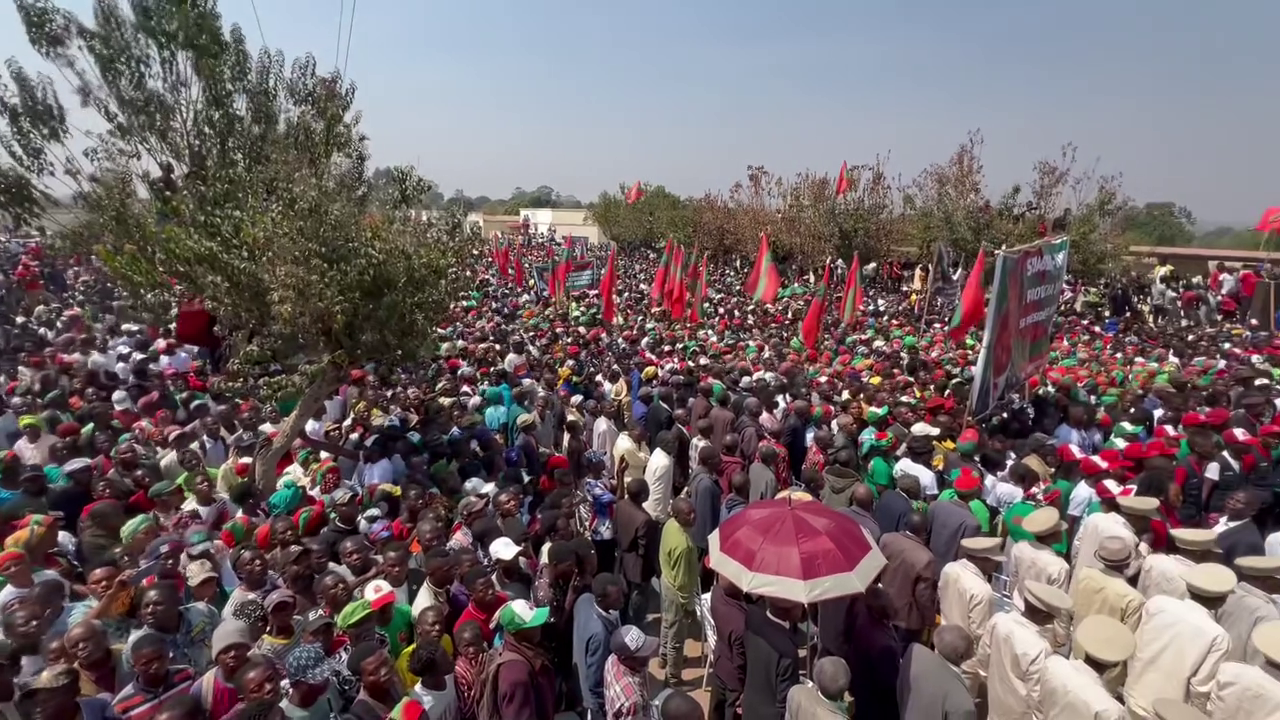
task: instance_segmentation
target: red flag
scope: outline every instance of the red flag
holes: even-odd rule
[[[1276,232],[1280,231],[1280,205],[1267,208],[1255,228],[1258,231],[1266,233]]]
[[[615,265],[616,246],[611,250],[600,286],[601,302],[601,317],[604,323],[610,324],[614,322],[616,310],[615,303],[616,274]]]
[[[700,267],[694,279],[695,287],[692,304],[690,308],[690,322],[694,323],[698,323],[702,322],[704,313],[703,304],[705,296],[706,280],[706,255],[704,252],[701,262]]]
[[[780,289],[781,281],[778,271],[771,254],[766,233],[762,232],[760,238],[760,243],[757,258],[752,271],[747,280],[745,288],[747,293],[755,299],[766,304],[773,303]]]
[[[840,169],[840,173],[836,181],[835,190],[835,196],[838,198],[843,197],[849,190],[848,174],[847,161],[843,161]]]
[[[806,348],[813,349],[816,345],[821,333],[822,320],[826,307],[826,298],[830,273],[830,262],[825,267],[821,287],[817,290],[801,326],[801,338]]]
[[[514,262],[514,281],[518,289],[519,288],[523,288],[525,281],[522,260],[522,254],[520,249],[518,246]]]
[[[662,259],[656,272],[654,278],[651,288],[651,302],[656,305],[663,296],[665,287],[668,268],[672,254],[673,244],[673,240],[669,238],[664,251]]]
[[[952,343],[960,343],[970,329],[977,327],[983,322],[985,315],[985,298],[984,275],[985,269],[984,250],[981,248],[968,279],[950,323],[948,335]]]
[[[663,307],[669,310],[673,308],[677,284],[684,279],[683,270],[684,255],[683,250],[678,244],[675,248],[672,258],[671,266],[668,271],[666,285],[664,289],[664,302]]]
[[[556,284],[559,297],[567,299],[568,295],[567,286],[567,280],[569,272],[571,260],[571,242],[566,238],[561,251],[559,261],[554,271],[558,275]]]
[[[625,201],[627,205],[633,205],[644,197],[644,192],[640,181],[636,181],[627,192],[625,196]]]
[[[841,304],[840,317],[841,324],[848,326],[852,325],[858,312],[863,308],[863,292],[859,254],[855,252],[847,280]]]
[[[508,242],[502,240],[499,247],[497,259],[499,274],[505,279],[510,279],[510,259]]]
[[[672,320],[683,320],[685,315],[687,290],[683,251],[677,248],[677,261],[674,267],[673,280],[671,291],[670,306]]]

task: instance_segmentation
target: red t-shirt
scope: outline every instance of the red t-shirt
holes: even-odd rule
[[[1251,271],[1246,270],[1241,272],[1239,278],[1241,295],[1245,297],[1252,297],[1258,280],[1257,276]]]
[[[474,621],[479,624],[486,643],[492,644],[496,630],[492,625],[495,613],[510,599],[503,593],[496,593],[501,602],[495,602],[493,612],[487,614],[483,612],[472,602],[464,609],[455,625],[454,630],[455,636],[458,628],[468,621]]]

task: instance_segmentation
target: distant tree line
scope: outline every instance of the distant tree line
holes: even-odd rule
[[[531,191],[518,186],[506,197],[493,197],[486,195],[469,196],[462,188],[447,197],[434,182],[428,181],[431,189],[420,202],[421,209],[460,209],[464,212],[478,211],[495,215],[517,215],[520,208],[564,208],[568,209],[583,208],[584,204],[573,195],[560,193],[550,186],[541,185]],[[376,184],[391,182],[392,177],[392,167],[378,167],[372,173],[372,181]]]
[[[1127,205],[1121,213],[1118,222],[1122,238],[1125,244],[1168,247],[1209,248],[1227,250],[1280,250],[1280,238],[1269,236],[1264,244],[1262,234],[1250,228],[1223,226],[1206,229],[1200,228],[1195,217],[1187,207],[1171,202],[1164,201]]]

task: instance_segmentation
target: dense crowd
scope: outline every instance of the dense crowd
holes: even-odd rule
[[[9,249],[2,280],[0,434],[0,718],[159,720],[552,720],[568,712],[586,720],[823,720],[1280,718],[1280,580],[1278,338],[1238,321],[1262,274],[1218,268],[1207,282],[1180,279],[1163,262],[1138,290],[1132,280],[1067,288],[1047,368],[991,414],[972,418],[965,408],[982,336],[948,342],[944,306],[919,316],[924,277],[891,260],[866,279],[867,303],[852,326],[828,319],[816,348],[796,338],[814,286],[810,267],[790,271],[776,302],[764,306],[745,295],[740,265],[710,264],[702,323],[673,322],[651,299],[657,254],[618,253],[617,318],[604,324],[597,290],[580,290],[558,304],[502,275],[487,251],[465,270],[475,283],[440,326],[438,358],[425,368],[358,367],[311,418],[265,487],[255,480],[253,457],[276,437],[292,407],[221,391],[222,347],[137,321],[98,265],[51,258],[33,244]],[[789,598],[751,596],[709,568],[713,534],[734,516],[775,497],[824,504],[861,528],[869,550],[888,561],[867,592],[805,606]],[[554,255],[556,239],[524,238],[527,262]]]

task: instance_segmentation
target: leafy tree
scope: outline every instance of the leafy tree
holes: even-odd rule
[[[597,224],[604,236],[621,246],[653,246],[671,237],[684,242],[691,242],[693,238],[693,215],[691,206],[686,199],[671,192],[661,185],[645,185],[643,198],[631,205],[626,204],[624,197],[627,188],[620,185],[617,193],[602,192],[595,201],[588,206],[588,217]]]
[[[1198,240],[1194,230],[1195,219],[1190,210],[1172,202],[1148,202],[1140,206],[1133,205],[1125,208],[1120,216],[1119,223],[1127,244],[1178,247],[1190,247]]]
[[[371,172],[367,143],[352,107],[356,88],[337,73],[321,74],[309,54],[286,65],[283,54],[265,49],[251,56],[241,27],[224,28],[214,0],[130,0],[97,0],[92,24],[46,0],[15,0],[32,48],[72,83],[80,105],[97,115],[106,131],[83,134],[73,126],[51,80],[10,61],[0,111],[5,131],[0,209],[22,218],[43,217],[38,201],[66,188],[81,211],[81,220],[56,238],[71,250],[98,255],[133,298],[175,298],[180,291],[203,297],[230,336],[232,378],[222,389],[231,392],[237,379],[263,393],[291,394],[299,401],[276,440],[258,456],[256,478],[268,488],[274,484],[274,466],[314,412],[353,368],[374,361],[392,367],[428,356],[435,325],[465,280],[455,269],[476,239],[459,212],[416,222],[403,210],[421,205],[431,186],[407,166]],[[272,362],[287,369],[283,378],[254,372]]]

